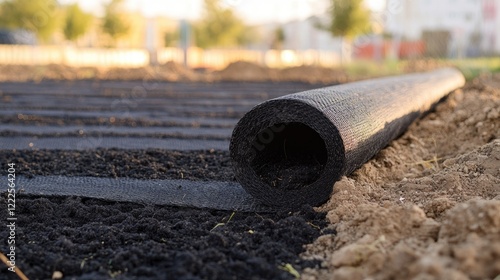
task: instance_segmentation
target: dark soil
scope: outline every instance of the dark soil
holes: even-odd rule
[[[203,117],[218,118],[241,118],[245,112],[240,112],[230,110],[226,112],[192,112],[188,111],[180,112],[176,113],[175,116],[180,117],[200,117],[205,118]],[[103,110],[108,108],[96,107],[83,107],[78,109],[79,111],[88,112],[92,112],[105,111]],[[53,106],[44,106],[43,109],[46,110],[57,110],[62,108],[59,106],[55,105]],[[42,107],[35,106],[26,106],[22,109],[33,110],[38,110]],[[129,122],[134,126],[138,125],[141,123],[139,119],[139,123],[135,122],[135,123],[129,119],[124,119],[124,123]],[[41,117],[35,116],[29,116],[32,118],[39,118]],[[158,109],[157,107],[152,109]],[[107,121],[104,119],[105,123]],[[65,108],[68,109],[70,108]]]
[[[179,179],[213,181],[235,181],[230,161],[229,152],[225,151],[185,151],[181,152],[157,149],[137,150],[102,149],[77,151],[53,150],[49,151],[43,150],[32,150],[14,151],[0,150],[0,162],[16,162],[17,168],[17,175],[32,177],[38,175],[88,176],[99,177],[123,177],[143,179]],[[1,169],[0,174],[7,175],[7,170]]]
[[[139,127],[151,127],[155,126],[164,127],[195,127],[218,128],[227,128],[233,126],[219,125],[214,125],[200,124],[195,122],[186,124],[182,123],[170,122],[155,120],[124,118],[112,118],[100,117],[90,118],[66,116],[62,117],[48,116],[26,115],[20,114],[16,117],[12,116],[0,116],[0,123],[16,124],[23,125],[36,125],[40,126],[53,125],[63,126],[68,125],[89,125],[112,126]]]
[[[275,133],[271,142],[265,145],[262,151],[258,152],[251,162],[251,166],[262,181],[273,187],[289,190],[299,189],[315,182],[320,176],[327,161],[325,144],[319,135],[303,124],[294,122],[285,124],[276,124],[285,126],[280,133]]]
[[[31,279],[51,279],[54,272],[61,272],[66,279],[294,279],[294,269],[301,273],[307,268],[319,268],[319,262],[299,259],[299,254],[304,251],[303,245],[313,242],[321,234],[327,234],[325,215],[306,207],[296,212],[264,214],[181,208],[99,200],[90,198],[29,196],[20,192],[16,200],[17,227],[16,232],[16,265]],[[134,99],[132,89],[136,86],[145,86],[143,82],[80,81],[72,83],[57,82],[23,83],[0,83],[0,107],[13,113],[4,112],[0,118],[0,123],[7,124],[38,126],[36,130],[23,132],[24,135],[59,137],[64,135],[42,131],[43,126],[87,125],[103,127],[103,134],[110,135],[105,127],[158,127],[159,135],[148,133],[148,137],[181,138],[176,135],[161,132],[161,127],[211,127],[230,128],[242,113],[241,108],[279,95],[311,88],[311,85],[291,83],[271,84],[209,83],[159,83],[144,96]],[[234,181],[229,152],[218,150],[194,151],[176,151],[165,149],[124,150],[118,149],[60,150],[4,150],[0,144],[0,179],[6,178],[5,163],[16,162],[16,176],[63,176],[124,177],[142,179],[179,179],[201,181]],[[117,96],[133,101],[136,107],[126,108],[130,115],[125,115],[122,108],[112,107]],[[3,225],[0,229],[0,253],[8,253],[7,238],[8,228]],[[7,267],[0,263],[0,279],[16,279],[15,275],[7,271]],[[213,106],[227,101],[240,111],[225,111]],[[61,116],[51,116],[38,112],[58,107]],[[196,122],[197,118],[184,118],[195,114],[210,120],[207,125]],[[0,205],[6,205],[5,188],[0,191]],[[96,116],[84,117],[73,112],[96,112]],[[142,137],[132,131],[119,137]],[[11,131],[3,130],[2,138],[14,136]],[[6,211],[0,209],[0,219],[6,221]],[[205,135],[193,134],[187,141]],[[90,96],[102,98],[100,103]],[[181,101],[183,106],[174,105]]]
[[[299,271],[307,267],[318,267],[320,262],[299,260],[298,254],[303,251],[303,244],[310,243],[322,233],[328,233],[321,229],[326,226],[325,215],[306,207],[294,213],[262,214],[219,211],[188,209],[113,202],[81,198],[48,198],[18,196],[17,248],[18,266],[33,279],[50,279],[54,271],[61,271],[67,280],[71,277],[82,279],[293,279],[293,275],[281,268],[289,264]],[[16,279],[3,265],[1,270],[4,279]],[[0,236],[8,236],[7,227],[1,227]],[[0,219],[6,221],[6,211],[0,211]],[[7,248],[3,242],[2,251]]]
[[[146,138],[165,139],[193,139],[200,140],[229,140],[231,136],[203,135],[186,135],[178,133],[153,133],[155,134],[147,133],[128,133],[124,135],[120,133],[106,132],[86,132],[82,133],[78,132],[52,133],[40,133],[22,132],[4,131],[0,133],[0,137],[16,137],[21,136],[42,138],[45,137],[78,137],[82,138],[89,137],[120,137],[139,138],[148,137]]]
[[[280,161],[274,164],[261,167],[256,173],[259,174],[262,181],[267,183],[273,187],[289,190],[299,189],[316,181],[319,177],[324,168],[324,166],[314,160],[306,161],[302,160],[300,161]]]

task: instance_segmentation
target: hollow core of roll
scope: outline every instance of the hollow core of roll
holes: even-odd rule
[[[326,146],[324,141],[317,132],[305,124],[298,122],[290,122],[286,123],[279,123],[260,131],[255,137],[252,146],[256,148],[256,152],[250,162],[251,167],[260,179],[271,187],[286,190],[294,190],[311,184],[317,181],[323,171],[328,159]]]

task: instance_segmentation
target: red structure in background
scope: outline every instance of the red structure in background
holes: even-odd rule
[[[354,50],[354,57],[361,59],[365,59],[384,58],[388,57],[390,53],[392,48],[396,48],[396,51],[399,58],[406,58],[423,57],[425,53],[425,42],[421,40],[417,41],[405,41],[397,43],[392,41],[385,41],[382,43],[377,44],[375,43],[370,43],[364,44],[360,46],[356,46]]]
[[[488,20],[495,20],[496,18],[496,5],[495,0],[484,0],[483,3],[483,9],[482,13],[483,15],[483,19]]]

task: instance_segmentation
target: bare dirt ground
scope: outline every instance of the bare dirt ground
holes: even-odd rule
[[[500,279],[500,76],[491,75],[481,77],[469,82],[463,89],[454,92],[431,112],[411,126],[408,131],[379,153],[371,160],[349,177],[345,177],[337,183],[330,201],[315,210],[327,213],[329,233],[319,237],[311,244],[305,246],[305,252],[301,254],[303,260],[321,261],[320,267],[306,268],[300,273],[303,279]],[[175,64],[166,65],[155,68],[137,69],[130,72],[118,69],[58,69],[54,66],[39,68],[36,76],[20,66],[6,71],[0,67],[0,81],[14,79],[21,81],[51,79],[154,79],[200,81],[242,80],[247,81],[279,81],[298,80],[313,83],[333,83],[351,81],[350,77],[341,71],[318,68],[304,67],[276,70],[238,62],[221,71],[208,74],[197,73]],[[427,65],[416,65],[410,71],[420,71],[435,67]]]
[[[238,61],[230,64],[225,68],[217,71],[208,69],[204,71],[196,71],[185,66],[171,61],[161,65],[131,68],[80,67],[80,68],[54,64],[34,66],[26,65],[0,65],[0,82],[4,81],[17,82],[52,80],[66,81],[81,80],[104,80],[127,81],[135,80],[146,81],[155,80],[159,81],[210,82],[229,81],[240,82],[301,82],[313,84],[333,84],[349,82],[356,80],[372,78],[376,76],[387,75],[382,64],[376,69],[368,70],[359,65],[357,70],[350,71],[340,68],[329,68],[305,65],[285,68],[281,69],[262,66],[251,62]],[[400,62],[397,67],[401,73],[407,73],[420,72],[446,66],[454,66],[447,62],[423,59]]]
[[[327,217],[336,234],[323,235],[310,245],[302,257],[322,261],[322,269],[305,269],[302,279],[499,279],[500,273],[500,139],[500,76],[477,79],[467,84],[465,88],[455,91],[431,113],[411,126],[408,131],[353,174],[336,183],[334,193],[328,203],[316,209],[328,212]]]
[[[24,65],[0,65],[0,81],[17,81],[22,82],[26,81],[59,80],[77,80],[86,79],[109,80],[150,80],[173,81],[208,82],[221,81],[256,82],[264,82],[268,81],[275,82],[285,82],[289,81],[310,83],[314,84],[319,83],[340,83],[348,81],[348,76],[343,70],[309,66],[300,66],[283,69],[278,69],[270,68],[247,62],[240,61],[231,64],[223,70],[200,73],[187,68],[181,64],[170,62],[163,65],[127,69],[125,68],[103,68],[87,67],[77,68],[61,65],[28,66]]]

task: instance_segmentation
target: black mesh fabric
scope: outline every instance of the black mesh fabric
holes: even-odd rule
[[[247,192],[265,204],[283,207],[295,207],[303,204],[318,205],[326,201],[332,192],[334,183],[343,175],[348,175],[359,167],[406,130],[412,122],[450,92],[464,85],[465,81],[463,75],[455,68],[444,68],[429,72],[368,80],[306,91],[288,95],[267,101],[258,105],[246,114],[238,123],[233,132],[230,144],[230,151],[236,178]]]

